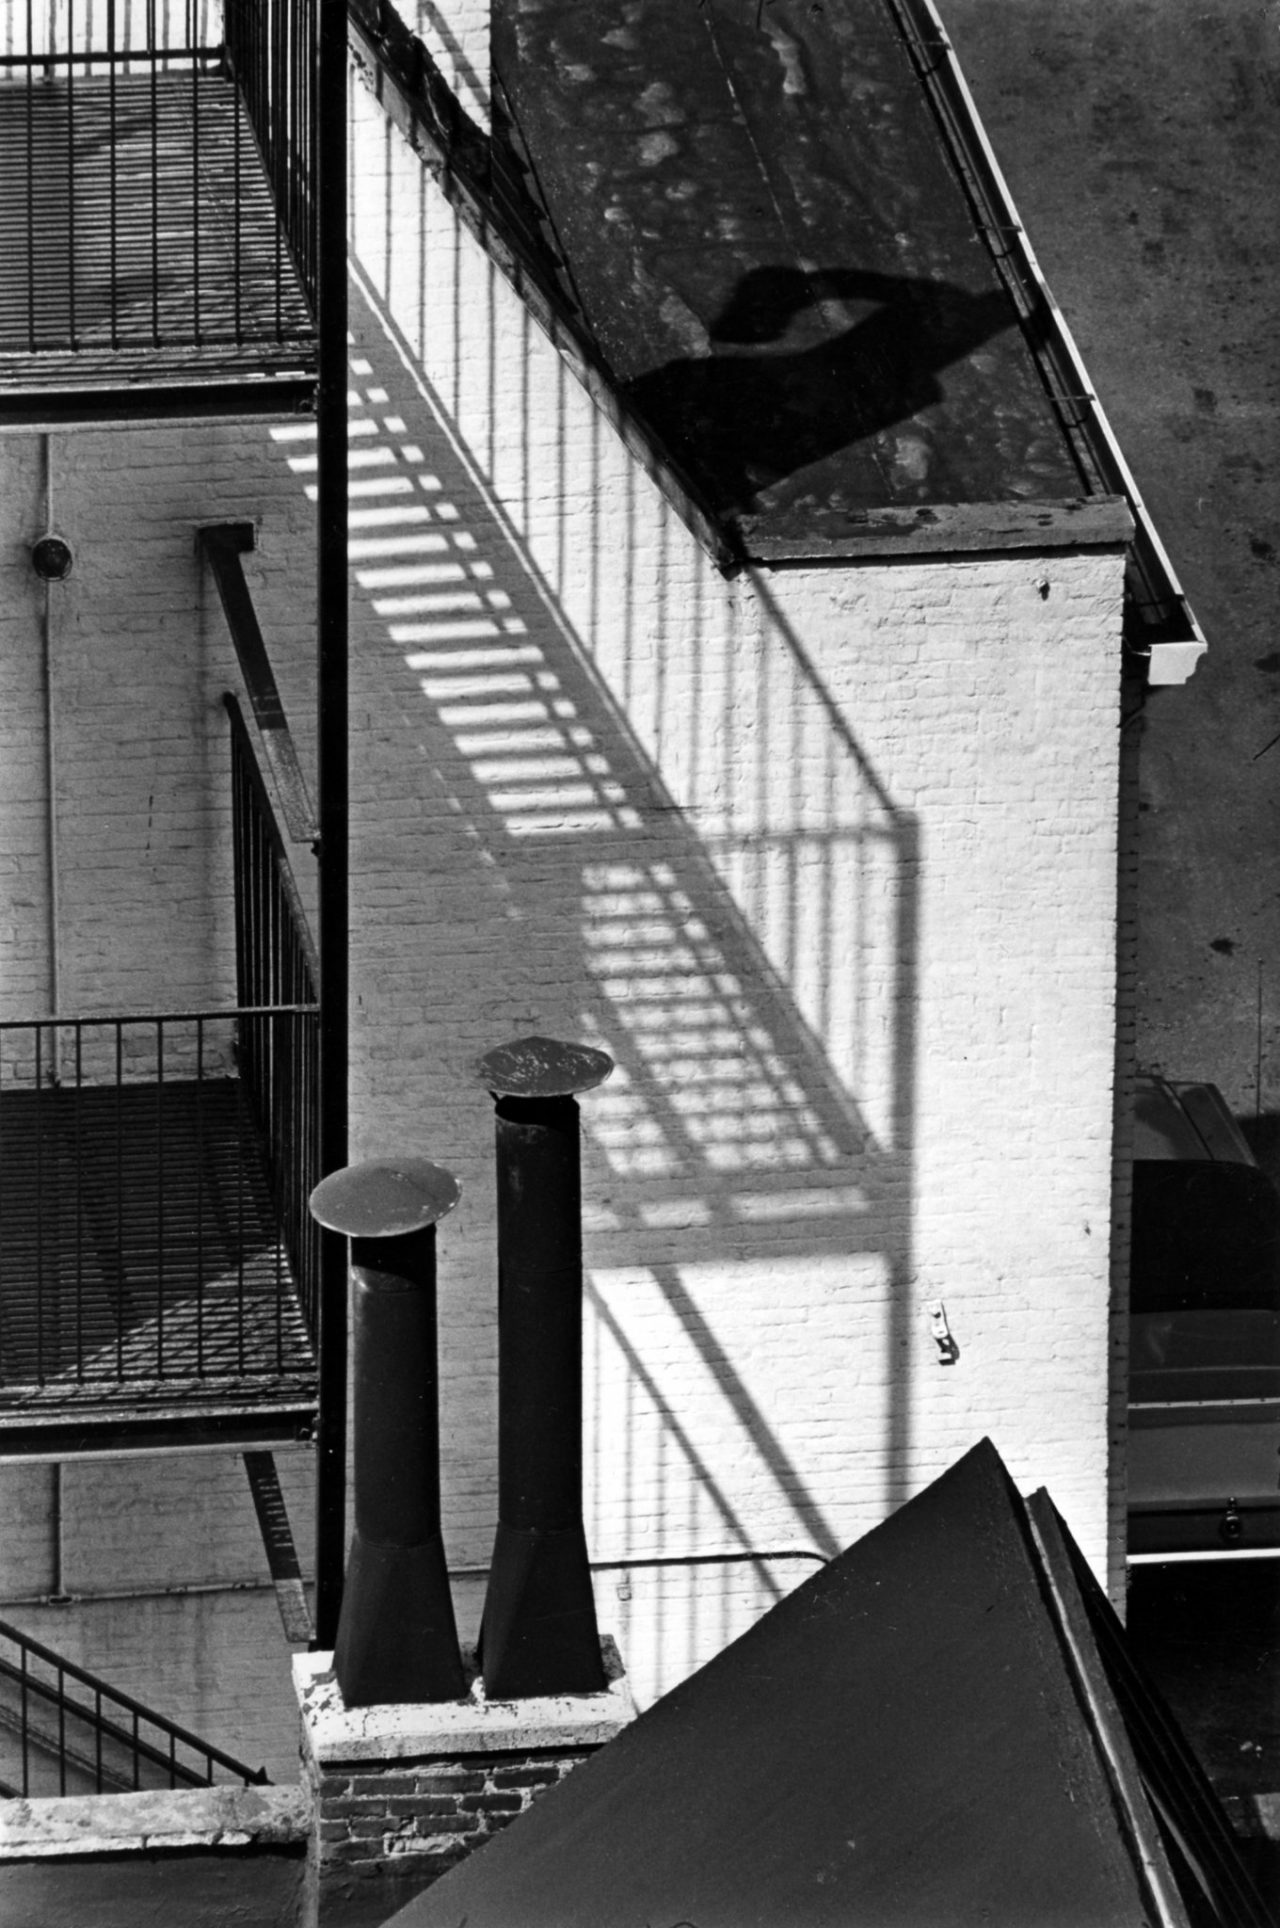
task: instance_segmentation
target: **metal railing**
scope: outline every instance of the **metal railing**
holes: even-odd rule
[[[256,1014],[241,1019],[238,1060],[262,1135],[274,1207],[310,1334],[315,1337],[320,1233],[308,1209],[309,1194],[319,1179],[319,968],[316,952],[269,795],[238,702],[229,694],[225,699],[231,726],[231,743],[237,992],[238,1005]],[[282,1006],[309,1014],[306,1029],[281,1031],[269,1014]]]
[[[263,1010],[11,1021],[0,1024],[0,1400],[23,1388],[54,1388],[72,1400],[143,1382],[274,1377],[311,1370],[311,1353],[273,1200],[268,1165],[288,1168],[289,1146],[264,1147],[261,1124],[288,1131],[280,1096],[315,1058],[318,1017],[313,1007],[294,1005]]]
[[[268,1784],[266,1769],[253,1769],[61,1656],[6,1622],[0,1620],[0,1790],[21,1797],[163,1788],[194,1788],[214,1785],[216,1780],[254,1785]]]
[[[0,13],[0,221],[0,354],[306,343],[311,339],[314,302],[313,112],[314,0],[144,0],[18,0]]]
[[[313,315],[318,307],[317,175],[318,171],[317,62],[318,0],[225,0],[226,60],[244,100],[271,187],[280,222]]]

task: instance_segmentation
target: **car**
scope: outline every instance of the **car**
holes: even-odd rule
[[[1145,1074],[1138,1081],[1134,1149],[1130,1300],[1128,1545],[1130,1560],[1280,1556],[1280,1193],[1258,1163],[1217,1087]]]

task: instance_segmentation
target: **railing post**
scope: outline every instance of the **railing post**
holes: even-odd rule
[[[353,1396],[355,1529],[334,1651],[337,1682],[347,1706],[459,1699],[466,1691],[440,1525],[438,1376],[436,1352],[436,1223],[456,1205],[460,1189],[452,1174],[423,1159],[367,1162],[328,1176],[311,1195],[311,1211],[322,1225],[351,1243],[354,1357]]]
[[[605,1683],[582,1515],[582,1405],[581,1366],[582,1248],[579,1114],[575,1094],[599,1086],[615,1068],[607,1053],[534,1036],[496,1049],[480,1060],[476,1074],[496,1099],[499,1304],[499,1519],[482,1621],[479,1656],[487,1694],[493,1699],[600,1690]]]

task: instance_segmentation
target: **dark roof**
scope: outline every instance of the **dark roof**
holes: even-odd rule
[[[1087,490],[926,98],[888,0],[498,0],[493,51],[500,99],[562,255],[564,279],[621,390],[748,551],[776,557],[818,554],[876,513],[950,505],[1071,503]]]
[[[682,1922],[694,1928],[969,1928],[1098,1928],[1179,1919],[1177,1896],[1187,1888],[1213,1898],[1190,1911],[1195,1923],[1267,1921],[1236,1859],[1228,1828],[1167,1716],[1129,1672],[1119,1627],[1044,1494],[1024,1506],[991,1445],[984,1441],[939,1480],[796,1591],[483,1848],[394,1917],[397,1928],[662,1928]],[[1151,1813],[1148,1788],[1198,1872],[1175,1871]]]

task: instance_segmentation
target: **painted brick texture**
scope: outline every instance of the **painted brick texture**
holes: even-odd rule
[[[48,1466],[0,1466],[0,1517],[6,1534],[0,1573],[0,1614],[34,1638],[252,1765],[265,1764],[274,1780],[297,1778],[297,1714],[290,1676],[290,1648],[283,1633],[242,1459],[223,1453],[68,1463],[61,1476],[61,1600],[49,1601],[56,1571],[53,1472]],[[311,1572],[313,1458],[305,1451],[280,1452],[275,1464],[305,1573]]]
[[[586,1101],[589,1281],[586,1324],[588,1527],[596,1557],[839,1547],[987,1432],[1024,1485],[1048,1484],[1101,1571],[1106,1549],[1110,1121],[1113,1068],[1120,558],[1067,553],[780,570],[725,581],[603,420],[369,96],[355,89],[354,626],[355,1119],[358,1150],[423,1149],[460,1172],[464,1204],[442,1231],[446,1515],[454,1559],[484,1561],[492,1515],[493,1287],[490,1118],[470,1064],[502,1038],[537,1028],[603,1044],[619,1061],[614,1081]],[[659,1610],[650,1579],[638,1580],[618,1633],[642,1698],[720,1644],[747,1589],[730,1563],[675,1582]],[[960,1352],[942,1365],[926,1309],[942,1299]]]
[[[180,1595],[140,1594],[127,1599],[79,1600],[63,1605],[5,1604],[0,1613],[21,1631],[216,1746],[255,1768],[263,1766],[274,1783],[296,1782],[299,1772],[297,1708],[290,1675],[291,1649],[286,1645],[273,1591],[261,1588]]]
[[[618,1061],[613,1081],[583,1101],[588,1280],[585,1320],[587,1529],[597,1560],[723,1555],[722,1563],[602,1576],[600,1626],[617,1637],[642,1704],[700,1663],[810,1569],[989,1432],[1023,1486],[1047,1484],[1100,1572],[1107,1552],[1108,1268],[1114,1020],[1120,558],[1066,553],[786,570],[723,578],[593,405],[363,87],[355,87],[352,334],[352,1156],[420,1151],[459,1172],[464,1198],[439,1237],[445,1542],[458,1566],[488,1559],[496,1498],[492,1111],[470,1068],[483,1050],[532,1029],[602,1044]],[[262,544],[250,563],[272,660],[311,765],[311,429],[281,424],[55,437],[55,521],[78,551],[54,633],[67,1007],[230,1000],[230,901],[222,689],[237,682],[220,611],[194,555],[192,523],[225,515],[258,519]],[[40,738],[38,601],[25,559],[43,504],[34,439],[3,440],[0,657],[22,715],[2,719],[20,745]],[[8,1012],[42,1009],[42,810],[16,815],[0,858]],[[228,1517],[190,1555],[216,1579],[233,1576],[244,1527]],[[91,1522],[78,1523],[104,1573],[126,1567],[131,1528]],[[960,1355],[943,1366],[928,1323],[941,1299]]]
[[[63,433],[49,437],[48,467],[54,526],[71,544],[75,559],[71,578],[46,592],[30,568],[29,549],[45,523],[45,438],[18,433],[0,437],[0,647],[4,724],[17,753],[3,760],[0,932],[5,934],[0,1016],[31,1017],[49,1012],[47,743],[41,690],[45,598],[48,594],[56,809],[61,1010],[71,1013],[202,1009],[234,1002],[227,728],[220,697],[241,684],[215,590],[194,544],[197,525],[226,518],[260,523],[260,550],[247,561],[270,645],[291,631],[289,657],[306,661],[313,604],[311,509],[298,487],[283,488],[260,426],[206,424]],[[305,741],[312,736],[314,696],[307,684],[290,716]]]
[[[447,0],[447,4],[437,4],[437,0],[402,0],[397,9],[401,19],[425,44],[439,69],[468,114],[481,128],[489,129],[491,101],[490,57],[490,8],[488,0]]]

